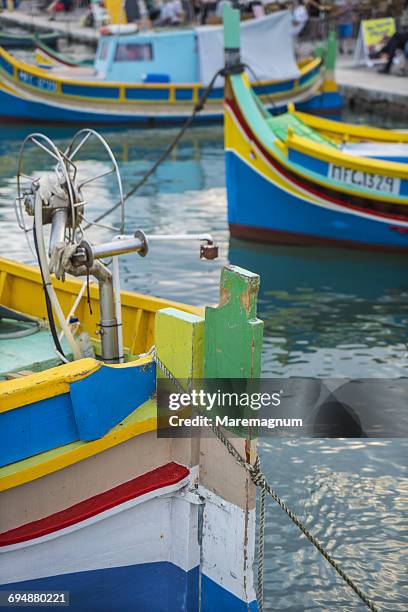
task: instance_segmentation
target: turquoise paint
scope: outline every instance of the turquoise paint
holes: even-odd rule
[[[6,373],[27,370],[36,372],[41,371],[53,366],[59,365],[60,361],[55,352],[53,339],[49,331],[43,329],[33,334],[22,338],[6,339],[1,339],[1,332],[0,335],[0,380],[5,377]],[[61,343],[65,354],[69,357],[70,355],[69,347],[64,337]]]
[[[223,14],[224,32],[224,48],[231,50],[240,49],[240,11],[232,8],[232,6],[227,3],[224,6]]]
[[[109,37],[109,47],[107,52],[103,51],[103,46],[106,42],[106,37],[101,37],[98,47],[94,66],[97,73],[107,81],[117,81],[129,83],[143,83],[148,75],[165,75],[169,77],[170,82],[183,83],[193,83],[199,81],[198,54],[197,50],[196,35],[193,30],[183,30],[170,32],[150,33],[142,33],[113,37]],[[152,60],[114,61],[118,46],[127,44],[144,45],[151,45],[152,51]]]

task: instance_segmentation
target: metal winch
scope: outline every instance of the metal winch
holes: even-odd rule
[[[22,144],[18,163],[16,211],[19,226],[25,232],[31,249],[38,260],[42,276],[49,318],[52,317],[52,307],[56,314],[60,327],[69,344],[75,359],[81,358],[81,352],[63,312],[52,284],[51,275],[63,281],[66,274],[84,278],[86,283],[92,275],[99,285],[100,316],[99,331],[101,338],[102,359],[109,364],[124,361],[121,321],[120,286],[118,256],[127,253],[137,253],[143,257],[147,255],[151,244],[155,242],[186,241],[198,241],[200,245],[200,258],[212,260],[218,256],[218,248],[210,234],[185,234],[147,235],[139,228],[130,235],[125,233],[125,200],[119,168],[112,151],[103,137],[92,129],[84,129],[76,133],[66,151],[61,151],[47,136],[37,133],[29,134]],[[118,206],[120,210],[120,227],[116,228],[89,220],[86,215],[87,210],[93,202],[94,196],[87,194],[87,187],[107,176],[113,174],[118,194]],[[94,176],[80,176],[80,155],[92,141],[104,151],[110,166]],[[52,162],[51,168],[38,177],[33,176],[25,171],[28,144],[41,149]],[[108,242],[95,243],[84,233],[91,227],[110,229],[116,235]],[[45,226],[50,226],[47,250],[45,246]],[[56,341],[56,350],[61,354],[60,344]],[[34,250],[29,238],[33,234]]]

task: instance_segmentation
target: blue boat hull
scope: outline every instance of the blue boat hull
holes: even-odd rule
[[[199,585],[200,579],[198,566],[187,573],[169,561],[97,570],[49,577],[0,586],[0,591],[63,592],[69,593],[69,609],[75,612],[87,611],[91,612],[123,612],[127,611],[146,612],[212,612],[256,612],[258,608],[255,601],[248,604],[240,600],[221,586],[206,576],[202,576],[201,587],[202,606],[200,608]]]
[[[228,199],[228,220],[232,236],[247,239],[254,239],[265,242],[328,244],[386,250],[408,251],[408,231],[391,221],[379,220],[355,213],[346,209],[342,212],[312,203],[283,191],[271,181],[252,169],[233,152],[226,150],[226,175]]]
[[[183,124],[190,115],[192,111],[176,113],[174,111],[167,113],[137,112],[130,114],[119,112],[94,111],[37,101],[21,97],[7,90],[2,88],[0,83],[0,117],[15,122],[31,122],[61,124],[59,123],[97,125],[134,125],[147,126],[162,125],[175,126]],[[297,105],[299,109],[329,115],[338,112],[343,104],[340,94],[317,94],[312,98]],[[219,109],[209,112],[198,113],[194,120],[195,124],[221,123],[223,119],[223,111],[221,107]],[[271,109],[272,113],[286,110],[286,105],[280,107],[275,105]]]

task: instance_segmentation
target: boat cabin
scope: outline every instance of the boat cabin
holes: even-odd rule
[[[196,33],[193,29],[188,30],[140,33],[114,35],[101,35],[95,58],[95,70],[99,78],[110,81],[150,83],[191,83],[199,81],[199,68]]]

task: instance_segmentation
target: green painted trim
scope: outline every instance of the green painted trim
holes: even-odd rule
[[[328,35],[327,42],[327,46],[325,64],[325,69],[328,71],[334,71],[335,69],[337,53],[337,37],[335,31],[331,31]]]
[[[253,91],[251,87],[246,85],[242,74],[238,74],[230,76],[230,82],[233,90],[234,96],[248,124],[260,140],[277,156],[281,158],[282,156],[281,152],[273,141],[273,134],[268,124],[265,116],[263,116],[263,109],[265,108]]]
[[[263,322],[256,318],[257,302],[260,280],[259,276],[236,266],[230,266],[223,267],[221,275],[220,292],[220,303],[218,307],[207,307],[205,313],[205,356],[204,373],[205,379],[220,378],[237,378],[250,380],[259,379],[261,372],[261,355],[263,332]]]
[[[232,8],[232,6],[225,3],[223,13],[224,35],[224,49],[240,49],[240,11]]]

